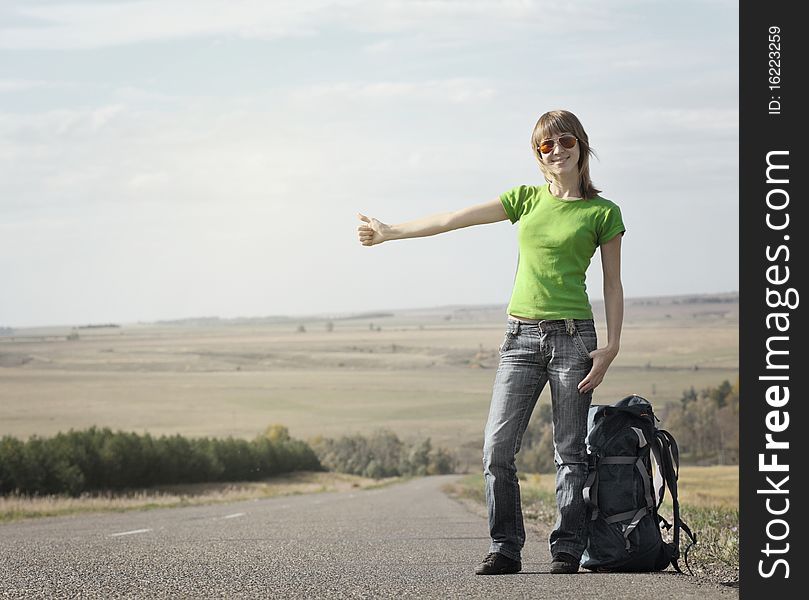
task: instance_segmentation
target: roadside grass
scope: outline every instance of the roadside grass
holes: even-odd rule
[[[342,473],[301,471],[256,482],[205,483],[155,487],[146,489],[86,494],[76,497],[61,495],[34,496],[14,495],[0,496],[0,523],[40,517],[60,516],[96,512],[117,512],[225,503],[282,496],[339,491],[376,489],[407,479],[398,477],[376,480]]]
[[[688,563],[694,574],[720,583],[731,584],[738,582],[739,554],[738,467],[728,466],[700,467],[685,466],[680,469],[679,484],[679,493],[681,517],[696,535],[698,543],[689,550]],[[527,522],[534,522],[551,528],[555,520],[555,478],[553,474],[520,474],[520,486],[523,514]],[[444,491],[453,497],[469,501],[479,506],[485,506],[483,477],[480,473],[466,476],[444,487]],[[672,508],[668,493],[661,509],[661,514],[670,521]],[[686,536],[682,533],[681,540],[687,540]],[[682,559],[679,565],[685,570]]]

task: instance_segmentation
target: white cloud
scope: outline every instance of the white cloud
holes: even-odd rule
[[[69,139],[75,136],[80,138],[98,131],[110,125],[125,109],[124,104],[114,104],[95,107],[88,109],[56,109],[39,112],[11,113],[0,113],[0,137],[16,141],[22,145],[41,142],[50,143],[59,138]]]
[[[382,34],[402,31],[429,32],[444,39],[473,44],[477,34],[509,38],[511,31],[542,27],[545,31],[574,26],[577,31],[591,31],[611,28],[617,15],[624,7],[615,2],[607,4],[598,0],[559,3],[552,0],[462,0],[272,0],[135,0],[117,3],[64,2],[32,5],[19,0],[6,10],[16,17],[0,30],[0,48],[33,49],[93,48],[162,40],[185,39],[202,36],[232,36],[250,39],[267,39],[316,34],[326,26],[338,24],[348,30]],[[36,21],[36,25],[14,23],[21,20],[25,22]],[[623,18],[632,18],[632,11],[627,11]]]
[[[386,39],[375,43],[369,44],[363,47],[363,51],[369,54],[383,54],[387,53],[395,47],[394,41],[390,39]]]
[[[638,114],[639,121],[646,124],[654,124],[661,130],[667,132],[685,132],[692,133],[702,131],[708,131],[730,133],[737,134],[739,126],[739,112],[737,108],[694,108],[690,109],[678,108],[660,108],[656,109],[639,109]]]
[[[134,0],[120,3],[94,3],[71,2],[59,4],[29,5],[23,2],[16,4],[16,15],[39,21],[36,26],[11,25],[0,29],[0,47],[23,49],[93,48],[160,40],[182,39],[212,35],[231,35],[248,38],[272,38],[312,34],[313,30],[307,23],[330,2],[315,0],[297,2],[293,0],[275,0],[268,2],[257,0],[220,1],[216,0]]]
[[[0,79],[0,93],[7,93],[20,92],[41,89],[57,89],[74,85],[69,83],[41,80],[9,79]]]
[[[358,100],[415,99],[433,101],[439,103],[461,103],[486,101],[496,96],[496,90],[489,81],[466,78],[453,78],[453,79],[410,82],[382,81],[372,82],[341,82],[300,87],[292,91],[293,98],[297,100],[313,100],[340,99],[354,101]]]
[[[627,2],[612,2],[608,4],[597,0],[581,0],[566,2],[550,0],[368,0],[356,3],[355,7],[363,10],[342,12],[342,20],[356,30],[379,33],[388,33],[413,30],[428,31],[468,43],[474,41],[471,31],[485,32],[491,39],[509,35],[508,31],[541,27],[534,32],[574,27],[577,31],[610,29],[617,14]]]

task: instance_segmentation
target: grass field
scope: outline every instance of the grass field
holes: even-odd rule
[[[326,318],[224,321],[208,320],[73,329],[65,327],[18,330],[0,337],[0,434],[25,438],[94,425],[157,435],[176,433],[192,436],[253,437],[273,422],[286,425],[294,437],[335,436],[387,427],[405,439],[426,437],[459,453],[462,469],[474,472],[480,468],[482,437],[498,357],[497,350],[505,331],[505,306],[490,307],[447,307],[333,320],[333,331],[328,331]],[[715,297],[628,299],[621,352],[594,396],[594,403],[611,403],[630,393],[639,393],[656,404],[680,398],[684,389],[714,386],[738,376],[738,301],[733,294]],[[601,342],[606,341],[602,305],[593,303]],[[540,402],[550,401],[547,388]]]
[[[346,474],[326,472],[298,472],[274,477],[265,481],[176,485],[114,493],[86,494],[79,497],[53,495],[30,497],[12,496],[0,496],[0,523],[32,518],[96,512],[116,512],[221,503],[293,495],[338,491],[373,489],[399,481],[404,478],[377,480]]]

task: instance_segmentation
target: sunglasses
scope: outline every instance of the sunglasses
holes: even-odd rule
[[[541,153],[546,154],[551,153],[557,140],[563,148],[571,149],[575,146],[578,140],[573,134],[566,134],[559,137],[558,140],[551,139],[547,139],[540,142],[538,149]]]

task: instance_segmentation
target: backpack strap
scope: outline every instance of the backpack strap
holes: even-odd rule
[[[663,472],[663,466],[661,452],[661,446],[658,440],[656,438],[654,442],[651,446],[651,452],[654,458],[654,466],[653,485],[654,497],[656,500],[656,509],[660,509],[665,497],[666,481]]]
[[[654,501],[652,495],[652,490],[650,480],[650,473],[647,471],[645,458],[649,456],[643,453],[639,453],[639,457],[634,461],[644,485],[644,491],[646,503],[646,507],[650,510],[654,507]],[[632,426],[633,430],[639,438],[638,446],[639,450],[649,445],[642,428]]]
[[[692,533],[689,527],[685,522],[681,521],[680,526],[683,530],[688,536],[690,540],[683,553],[684,563],[689,573],[693,576],[693,573],[688,564],[688,553],[691,547],[696,544],[696,535]],[[677,566],[675,563],[675,568]]]
[[[598,505],[598,485],[599,481],[598,474],[598,458],[594,458],[587,478],[583,488],[583,497],[585,502],[592,510],[591,520],[597,519],[600,513]]]
[[[649,512],[647,507],[643,507],[640,509],[627,511],[613,515],[604,519],[606,523],[611,524],[622,521],[630,520],[630,524],[622,526],[622,530],[625,541],[626,551],[630,550],[629,534],[634,530],[642,518]]]
[[[628,535],[635,529],[642,518],[654,508],[654,501],[652,497],[652,490],[643,456],[601,456],[597,454],[591,455],[590,471],[583,487],[583,496],[585,501],[592,509],[591,521],[597,519],[601,513],[598,504],[598,470],[601,465],[635,465],[640,474],[640,478],[644,485],[645,507],[605,517],[605,521],[610,524],[631,519],[630,523],[622,527],[627,550],[631,549]],[[632,426],[632,430],[638,437],[638,448],[645,448],[649,443],[641,428]]]
[[[601,464],[634,464],[640,474],[640,477],[644,484],[644,489],[646,505],[639,509],[635,509],[616,514],[605,518],[606,523],[612,523],[632,519],[628,525],[623,526],[623,535],[625,539],[626,550],[629,551],[630,547],[629,535],[637,526],[642,518],[652,510],[654,506],[654,501],[651,494],[651,486],[643,457],[610,456],[601,458]]]
[[[623,528],[623,533],[625,540],[625,547],[627,551],[630,551],[629,535],[636,527],[642,518],[649,512],[647,507],[643,507],[636,512],[633,516],[631,522]]]
[[[605,456],[600,459],[599,464],[634,464],[636,461],[636,457],[632,456]]]
[[[646,470],[646,465],[643,457],[639,457],[635,462],[636,467],[640,474],[640,477],[643,482],[646,504],[646,506],[650,511],[655,505],[652,494],[651,484],[649,474]]]
[[[680,513],[677,486],[679,467],[679,451],[676,441],[668,431],[659,429],[656,433],[656,444],[658,448],[655,457],[659,462],[665,482],[668,487],[672,497],[673,513],[673,535],[674,555],[670,562],[678,572],[683,573],[678,564],[680,543],[680,529],[686,533],[690,540],[683,553],[684,562],[689,572],[693,575],[687,561],[687,553],[696,542],[696,537],[691,531],[687,524],[681,520]]]

